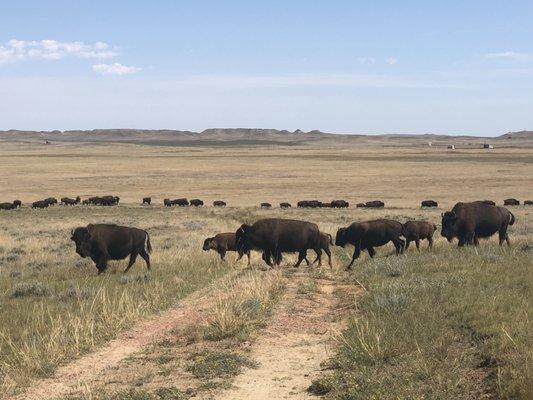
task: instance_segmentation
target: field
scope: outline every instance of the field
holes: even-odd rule
[[[24,208],[0,214],[0,398],[129,399],[214,398],[243,399],[255,392],[257,398],[306,398],[319,394],[331,399],[484,398],[532,398],[531,286],[533,279],[532,207],[511,207],[518,222],[509,229],[513,248],[499,248],[494,237],[476,249],[458,249],[438,235],[434,251],[408,249],[406,256],[392,257],[392,245],[377,249],[377,257],[371,261],[365,253],[352,272],[343,271],[353,249],[333,248],[334,269],[302,266],[297,272],[289,266],[295,257],[287,257],[282,271],[264,271],[259,255],[253,254],[252,269],[229,253],[227,263],[221,263],[215,252],[202,252],[203,238],[224,231],[234,231],[241,223],[272,215],[313,221],[330,234],[353,221],[384,217],[400,220],[426,219],[440,223],[440,214],[458,201],[513,198],[524,200],[533,198],[533,149],[516,142],[490,151],[472,147],[449,151],[441,147],[430,147],[421,139],[363,139],[338,143],[329,140],[285,146],[275,145],[191,147],[103,143],[59,143],[51,145],[3,142],[0,148],[0,201],[23,200]],[[94,265],[76,255],[69,235],[72,228],[94,222],[110,222],[141,227],[149,231],[154,249],[150,273],[140,259],[128,274],[121,274],[126,262],[113,262],[107,274],[97,277]],[[31,210],[27,203],[46,197],[84,196],[116,194],[122,198],[119,207],[54,207],[44,210]],[[279,210],[278,202],[317,198],[326,202],[340,197],[354,203],[381,198],[387,205],[383,210],[346,209]],[[163,197],[201,198],[209,205],[200,209],[162,207]],[[439,200],[439,209],[419,209],[421,199]],[[229,202],[226,209],[215,209],[209,204],[218,198]],[[263,211],[257,205],[266,200],[277,208]],[[153,197],[153,207],[139,205],[144,196]]]

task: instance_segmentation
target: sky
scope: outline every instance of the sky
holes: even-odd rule
[[[3,2],[0,14],[0,129],[51,130],[118,128],[200,130],[225,127],[295,129],[357,134],[430,133],[492,136],[533,127],[533,2],[477,0],[417,1],[295,1],[205,1],[30,1]]]

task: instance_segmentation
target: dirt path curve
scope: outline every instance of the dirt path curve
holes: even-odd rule
[[[358,289],[335,281],[309,278],[309,275],[300,270],[289,277],[287,290],[271,323],[260,336],[252,349],[250,357],[259,363],[258,369],[249,369],[235,379],[233,383],[234,388],[226,391],[215,397],[216,400],[310,399],[316,397],[306,392],[312,381],[318,376],[321,369],[321,362],[326,360],[332,355],[333,335],[344,327],[346,319],[338,308],[338,303],[334,291],[347,289],[355,295],[359,295]],[[314,292],[308,284],[315,281],[318,291]]]
[[[169,331],[178,326],[188,324],[196,319],[200,310],[212,301],[211,295],[215,287],[224,284],[242,272],[236,270],[231,272],[204,288],[194,292],[179,302],[177,306],[154,316],[135,325],[132,329],[122,333],[116,338],[94,352],[88,354],[58,369],[53,377],[40,380],[28,388],[24,393],[11,397],[10,400],[42,400],[56,398],[67,394],[73,389],[81,386],[96,376],[105,369],[111,368],[132,354],[139,351],[148,344],[161,339]]]

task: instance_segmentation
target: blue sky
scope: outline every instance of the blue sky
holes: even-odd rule
[[[251,127],[314,130],[343,133],[432,133],[494,135],[533,127],[533,2],[529,1],[236,1],[213,1],[30,1],[4,2],[0,15],[0,129],[58,129],[133,128],[201,130],[212,127]]]

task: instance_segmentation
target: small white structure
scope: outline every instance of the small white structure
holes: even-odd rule
[[[447,149],[451,150],[455,150],[455,146],[453,145],[449,145],[448,144]]]
[[[483,143],[483,148],[486,149],[492,149],[494,148],[493,145],[486,143],[484,145]]]
[[[428,147],[432,147],[432,142],[428,142]]]

